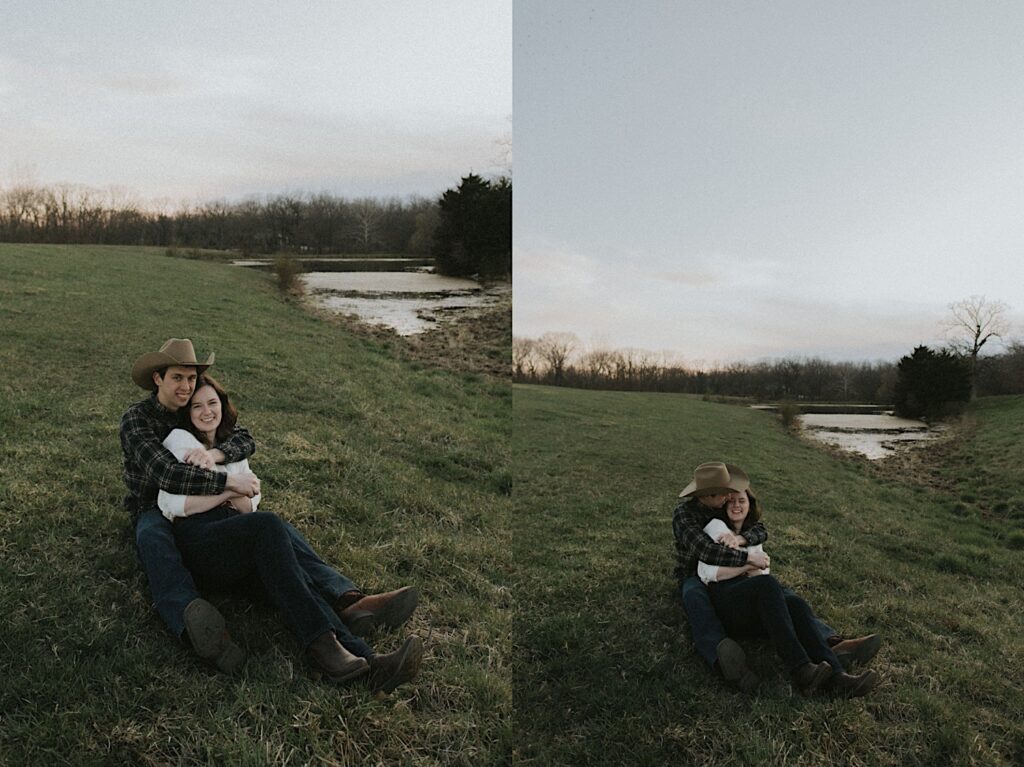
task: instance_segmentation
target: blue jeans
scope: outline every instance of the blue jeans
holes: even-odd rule
[[[708,590],[713,604],[724,626],[733,634],[761,635],[767,634],[787,670],[791,673],[810,661],[827,661],[836,672],[844,670],[837,658],[818,631],[813,621],[813,614],[807,602],[791,591],[787,594],[781,584],[771,575],[732,579],[710,584]]]
[[[191,573],[184,564],[174,536],[174,526],[154,507],[141,514],[136,523],[136,552],[147,578],[155,607],[172,634],[180,640],[184,639],[184,611],[189,603],[200,596]],[[315,587],[332,602],[345,593],[359,589],[353,582],[322,561],[298,530],[288,522],[283,522],[291,538],[297,560]]]
[[[135,531],[137,556],[147,577],[152,598],[159,614],[172,633],[180,640],[184,634],[184,611],[189,603],[200,596],[191,574],[185,566],[175,540],[173,526],[155,507],[140,514],[137,520]]]
[[[688,578],[681,584],[681,593],[684,610],[691,628],[692,638],[698,652],[711,667],[717,662],[717,645],[727,637],[726,631],[712,603],[706,585],[695,575]],[[837,634],[835,630],[812,613],[812,622],[823,641]],[[796,596],[790,589],[786,588],[784,594]],[[757,579],[771,576],[756,576]]]
[[[289,534],[298,563],[318,591],[332,602],[337,600],[344,593],[359,590],[357,586],[348,578],[324,562],[296,528],[286,521],[282,520]]]
[[[304,540],[296,545],[288,524],[271,512],[240,514],[223,506],[208,512],[180,519],[173,524],[174,536],[185,564],[201,584],[219,588],[242,585],[254,577],[271,603],[281,614],[302,648],[306,649],[312,641],[328,631],[333,631],[342,645],[356,656],[371,657],[374,653],[366,643],[352,634],[333,610],[318,588],[315,579],[302,568],[299,557],[311,564],[313,558],[323,564]],[[331,579],[335,587],[350,580]],[[326,575],[315,568],[321,577]]]

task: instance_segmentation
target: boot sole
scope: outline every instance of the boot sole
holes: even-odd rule
[[[733,640],[728,638],[721,641],[717,648],[717,661],[724,678],[731,683],[738,684],[747,672],[746,661],[744,650]]]
[[[197,655],[206,662],[210,663],[225,674],[233,674],[244,664],[245,652],[228,638],[225,621],[220,612],[210,603],[202,599],[194,599],[186,608],[184,615],[184,622],[187,634]]]

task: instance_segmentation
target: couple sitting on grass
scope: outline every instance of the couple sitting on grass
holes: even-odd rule
[[[731,683],[744,692],[752,692],[760,681],[747,666],[743,648],[726,634],[769,636],[795,687],[807,696],[822,688],[847,697],[863,696],[878,684],[879,675],[870,669],[854,675],[847,672],[855,664],[863,665],[874,657],[882,641],[876,634],[854,639],[845,639],[816,616],[806,601],[780,583],[769,573],[770,559],[761,546],[769,537],[762,519],[763,509],[750,489],[750,479],[736,466],[715,462],[698,465],[692,482],[682,491],[672,521],[683,604],[698,652]]]
[[[417,676],[423,652],[422,640],[412,636],[392,654],[376,654],[361,636],[377,627],[397,628],[409,618],[417,605],[417,591],[411,587],[369,596],[322,560],[294,527],[272,512],[257,511],[262,485],[247,463],[256,446],[248,431],[237,425],[237,411],[220,385],[207,372],[215,356],[198,363],[190,339],[169,339],[158,352],[142,354],[131,368],[132,381],[153,393],[124,412],[120,427],[124,479],[129,491],[125,501],[135,527],[136,546],[157,610],[173,634],[193,647],[198,656],[226,674],[240,669],[245,653],[230,639],[222,614],[198,593],[197,584],[209,590],[243,587],[266,598],[279,611],[315,669],[335,683],[363,680],[375,694],[386,694]]]

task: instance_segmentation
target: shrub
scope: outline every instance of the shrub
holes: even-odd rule
[[[781,422],[784,428],[788,430],[796,428],[799,424],[800,407],[793,403],[782,403],[778,410]]]
[[[285,294],[295,293],[301,291],[301,283],[298,278],[302,271],[301,262],[297,259],[281,255],[275,259],[274,266],[278,287],[281,292]]]

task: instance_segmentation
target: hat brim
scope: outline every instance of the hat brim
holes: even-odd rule
[[[739,492],[746,489],[745,487],[738,487],[734,488],[726,487],[711,487],[698,490],[695,482],[691,482],[688,486],[681,491],[678,497],[682,498],[698,494],[701,496],[711,495],[730,494],[734,492]]]
[[[205,362],[201,363],[176,360],[163,352],[152,352],[144,354],[138,358],[132,366],[131,377],[134,383],[144,389],[155,391],[157,387],[153,380],[152,373],[162,368],[171,366],[194,367],[199,375],[214,364],[215,354],[211,353]]]

